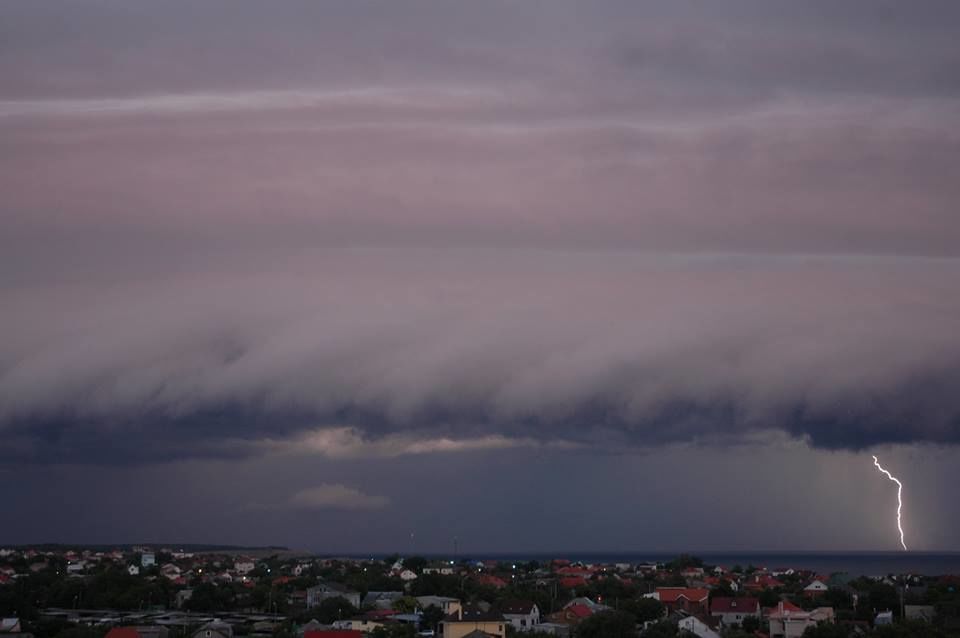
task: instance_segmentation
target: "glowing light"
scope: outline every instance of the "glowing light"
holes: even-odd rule
[[[902,483],[888,471],[880,465],[876,456],[872,456],[874,465],[892,481],[896,483],[898,487],[897,498],[898,496],[897,519],[897,527],[899,531],[901,545],[905,551],[908,549],[904,540],[904,534],[901,522],[902,498]]]

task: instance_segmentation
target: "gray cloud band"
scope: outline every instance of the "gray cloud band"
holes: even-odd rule
[[[18,458],[81,459],[109,439],[130,458],[262,453],[256,442],[294,440],[319,427],[353,426],[368,443],[390,436],[379,454],[416,453],[416,441],[438,436],[451,442],[448,449],[484,449],[455,445],[458,440],[565,442],[603,447],[660,445],[681,441],[737,439],[765,430],[779,430],[822,447],[856,448],[891,442],[955,442],[958,438],[960,346],[954,337],[960,314],[956,295],[933,296],[929,291],[954,289],[958,265],[952,260],[621,257],[557,254],[519,255],[372,250],[343,252],[313,261],[302,278],[261,273],[255,278],[210,277],[94,290],[30,289],[15,297],[17,311],[7,325],[0,378],[0,422]],[[332,440],[332,456],[348,454],[357,440]],[[334,262],[342,273],[333,279],[305,274],[327,272]]]

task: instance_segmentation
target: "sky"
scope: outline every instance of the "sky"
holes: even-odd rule
[[[960,550],[960,516],[954,493],[960,431],[960,7],[953,1],[516,2],[330,0],[321,2],[79,0],[65,3],[14,1],[0,5],[0,311],[0,542],[276,544],[322,552],[452,552],[520,551],[897,550],[896,489],[872,464],[872,453],[903,482],[905,542],[914,550]]]

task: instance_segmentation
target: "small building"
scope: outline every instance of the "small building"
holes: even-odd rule
[[[440,632],[443,638],[486,638],[490,637],[505,638],[507,621],[501,613],[491,609],[487,609],[477,604],[465,604],[457,612],[446,617],[440,624]]]
[[[803,596],[810,598],[817,598],[823,596],[828,591],[829,587],[821,580],[815,579],[803,588]]]
[[[146,567],[155,566],[156,562],[155,554],[151,552],[145,552],[141,554],[141,566]]]
[[[436,606],[446,615],[457,613],[461,607],[461,601],[457,598],[438,596],[418,596],[416,599],[421,609],[426,609],[431,606]]]
[[[904,606],[904,615],[906,619],[913,620],[919,620],[927,622],[932,622],[936,615],[936,611],[934,605],[908,605],[910,604]]]
[[[692,615],[686,615],[678,621],[678,626],[680,630],[684,630],[689,632],[700,638],[721,638],[721,634],[709,626],[704,620]]]
[[[888,625],[893,625],[893,612],[889,610],[880,612],[875,616],[874,623],[875,626]]]
[[[800,610],[796,611],[785,609],[782,602],[776,610],[769,614],[769,638],[800,638],[808,627],[814,627],[821,622],[834,622],[834,609],[829,607],[822,607],[809,611]]]
[[[536,629],[540,623],[540,611],[537,605],[530,601],[510,600],[512,601],[505,601],[501,606],[501,611],[506,620],[518,631],[524,632]]]
[[[660,587],[655,590],[652,597],[663,603],[668,612],[683,611],[693,614],[700,614],[707,615],[709,611],[709,590],[704,588]]]
[[[306,590],[306,604],[308,608],[318,606],[323,600],[340,597],[348,601],[353,607],[358,608],[361,606],[360,594],[339,583],[329,582],[325,582]]]
[[[22,628],[20,621],[18,617],[7,617],[5,618],[0,618],[0,633],[6,634],[11,633],[21,634]]]
[[[370,607],[383,610],[392,609],[394,602],[404,597],[404,593],[400,591],[369,591],[364,597],[362,601],[363,607]]]
[[[758,599],[750,597],[737,598],[727,597],[715,597],[710,604],[710,616],[718,618],[721,623],[726,626],[742,624],[743,620],[748,617],[760,618],[760,604]]]

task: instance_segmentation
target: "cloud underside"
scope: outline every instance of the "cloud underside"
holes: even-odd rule
[[[230,23],[221,9],[142,7],[107,0],[92,7],[3,6],[0,18],[0,140],[0,462],[133,463],[183,458],[305,453],[336,459],[528,449],[629,449],[695,442],[718,444],[785,436],[819,447],[857,449],[885,443],[960,442],[960,97],[957,5],[941,2],[935,10],[813,2],[769,10],[769,3],[744,1],[690,11],[680,3],[522,4],[466,3],[414,12],[409,3],[307,5],[230,3]]]
[[[246,511],[273,511],[284,510],[299,511],[322,510],[376,510],[389,506],[390,499],[384,496],[367,494],[357,488],[338,483],[324,483],[313,487],[301,489],[284,499],[267,502],[254,502],[246,504],[241,510]]]
[[[292,446],[334,458],[382,456],[550,445],[617,447],[738,439],[776,430],[823,447],[857,448],[888,442],[955,442],[960,437],[958,355],[957,265],[951,260],[627,257],[543,255],[388,252],[343,252],[311,263],[302,278],[264,273],[234,281],[226,277],[126,288],[29,291],[18,298],[8,322],[0,387],[0,421],[15,457],[84,457],[108,440],[115,457],[252,454]],[[323,275],[335,267],[344,273],[331,280]]]

